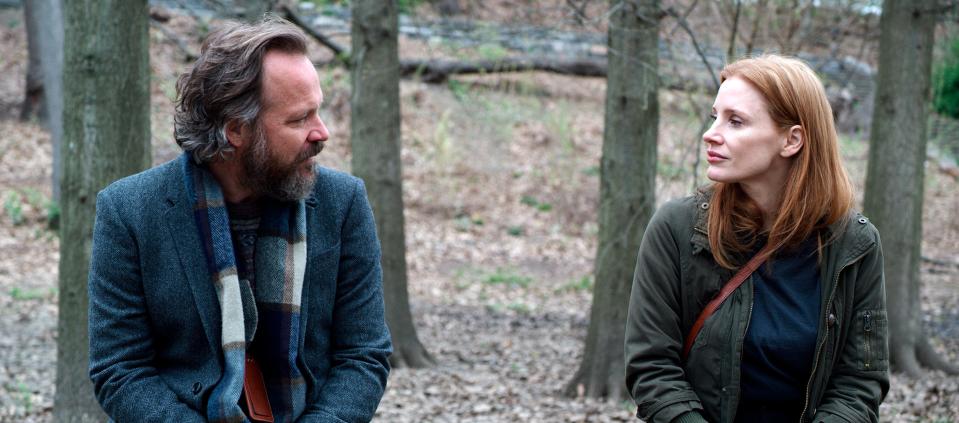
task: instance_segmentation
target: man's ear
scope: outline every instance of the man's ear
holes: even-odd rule
[[[799,152],[803,148],[805,140],[805,133],[803,129],[800,125],[794,125],[788,129],[785,135],[785,143],[780,153],[781,156],[787,158],[792,156]]]
[[[242,123],[239,119],[234,119],[227,122],[225,129],[228,142],[236,149],[240,149],[249,140],[250,130],[249,125]]]

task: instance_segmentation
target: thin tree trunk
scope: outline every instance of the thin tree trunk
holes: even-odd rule
[[[759,28],[759,24],[764,14],[768,0],[757,0],[754,10],[755,15],[754,15],[751,28],[750,35],[746,44],[745,52],[745,56],[751,56],[758,36]]]
[[[735,54],[735,47],[741,13],[742,8],[742,4],[740,0],[735,0],[735,6],[732,29],[730,35],[727,51],[726,61],[731,62],[735,60],[734,56]]]
[[[150,165],[150,129],[148,26],[147,0],[72,0],[65,3],[65,104],[64,121],[65,158],[62,183],[62,216],[60,237],[59,296],[56,391],[53,418],[57,422],[102,422],[107,420],[94,398],[88,374],[88,308],[87,287],[89,258],[97,192],[114,180],[146,168]]]
[[[873,114],[865,196],[865,210],[881,233],[884,250],[895,253],[885,255],[885,271],[892,366],[915,377],[921,376],[923,366],[955,372],[955,368],[934,354],[920,325],[919,286],[919,273],[922,221],[924,166],[926,155],[926,128],[935,22],[934,9],[936,2],[932,0],[909,2],[885,0],[880,21],[881,34],[876,98]]]
[[[43,71],[41,59],[41,45],[39,39],[42,35],[44,24],[41,20],[34,0],[26,0],[23,5],[24,19],[27,32],[28,50],[28,67],[26,76],[25,93],[19,117],[21,121],[27,121],[36,116],[43,122],[46,118],[46,112],[43,102],[44,96]]]
[[[407,269],[405,253],[404,213],[402,193],[400,114],[399,92],[398,21],[395,1],[353,0],[352,5],[352,65],[351,128],[353,172],[365,181],[377,225],[377,233],[382,246],[383,280],[387,322],[391,332],[394,350],[391,361],[394,366],[425,367],[434,362],[418,338],[410,310],[407,288]]]
[[[641,239],[654,207],[657,129],[659,118],[657,91],[659,83],[658,66],[658,37],[660,13],[659,0],[611,0],[611,7],[622,4],[610,17],[609,32],[609,74],[607,82],[604,137],[601,163],[599,225],[599,241],[595,262],[595,287],[583,361],[565,390],[565,394],[618,399],[626,397],[624,358],[624,342],[625,324],[632,278]]]
[[[29,28],[31,19],[35,20],[34,27],[40,27],[39,31],[32,32],[28,30],[29,43],[36,42],[40,60],[43,91],[44,119],[42,119],[50,132],[53,157],[52,182],[53,199],[58,202],[60,198],[59,182],[62,171],[60,148],[63,132],[62,118],[63,108],[62,74],[63,70],[63,33],[64,29],[61,4],[60,0],[27,0],[23,6],[30,9],[27,16]]]

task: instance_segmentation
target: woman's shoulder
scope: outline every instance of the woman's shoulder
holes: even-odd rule
[[[870,219],[857,210],[849,210],[842,219],[830,225],[830,229],[833,233],[835,237],[835,242],[849,249],[858,251],[867,250],[875,246],[880,245],[880,235],[878,230],[872,223]]]
[[[702,194],[698,194],[689,195],[668,200],[659,207],[651,220],[651,224],[665,224],[672,227],[683,226],[692,226],[696,219],[698,213],[708,208],[708,200],[702,198]]]

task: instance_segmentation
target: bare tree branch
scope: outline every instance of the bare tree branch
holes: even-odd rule
[[[683,19],[685,20],[697,6],[699,0],[693,0],[693,2],[686,8],[682,14]],[[674,34],[676,30],[680,29],[680,26],[677,21],[677,24],[673,26],[669,33],[669,38]]]
[[[681,28],[688,34],[695,49],[711,78],[714,86],[714,91],[718,91],[720,84],[708,60],[698,42],[695,34],[689,26],[685,18],[680,15],[672,8],[667,8],[665,12],[676,19]]]
[[[292,23],[298,26],[315,39],[321,44],[328,48],[339,58],[345,63],[350,62],[344,58],[350,57],[350,53],[347,49],[323,34],[315,30],[312,26],[307,23],[296,13],[288,6],[284,5],[280,8],[286,18]]]

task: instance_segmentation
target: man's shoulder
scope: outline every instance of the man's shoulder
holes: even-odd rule
[[[363,184],[361,179],[346,172],[322,166],[316,166],[317,180],[325,183],[317,185],[327,185],[327,189],[348,190],[352,190],[356,188],[357,184]]]
[[[171,184],[182,184],[182,176],[178,171],[180,159],[175,159],[135,174],[124,177],[112,183],[101,191],[101,195],[107,196],[118,201],[128,200],[138,202],[160,199],[173,187],[179,187]]]
[[[349,203],[352,198],[363,186],[363,181],[359,178],[342,171],[337,170],[321,166],[316,166],[316,183],[314,187],[313,194],[317,201],[323,204],[340,204]]]

